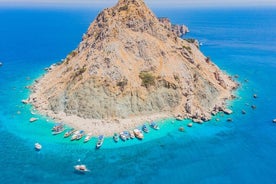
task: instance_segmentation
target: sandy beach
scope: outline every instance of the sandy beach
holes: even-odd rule
[[[124,119],[105,119],[101,120],[97,119],[86,119],[76,116],[68,116],[64,113],[60,113],[56,114],[50,111],[44,111],[43,114],[47,114],[47,116],[52,117],[55,121],[59,122],[63,122],[68,126],[79,130],[83,130],[87,133],[91,133],[94,135],[98,135],[102,134],[106,136],[111,136],[115,133],[118,133],[125,130],[132,130],[137,127],[142,125],[144,123],[167,118],[172,117],[172,115],[167,114],[163,113],[140,116],[139,117],[137,116],[131,117]]]

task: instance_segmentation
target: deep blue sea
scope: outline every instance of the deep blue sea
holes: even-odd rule
[[[51,136],[51,129],[53,122],[45,117],[31,114],[31,107],[22,104],[20,100],[28,98],[29,92],[25,87],[32,84],[34,80],[43,74],[45,68],[65,57],[71,50],[75,49],[86,31],[90,23],[100,11],[100,9],[48,9],[0,8],[0,60],[3,64],[0,70],[0,162],[3,167],[0,172],[0,183],[9,183],[136,183],[140,184],[153,183],[222,184],[269,184],[276,183],[276,124],[271,123],[276,116],[276,8],[248,9],[243,8],[229,9],[153,9],[158,16],[168,16],[173,23],[186,24],[191,32],[184,37],[197,39],[202,43],[201,50],[208,56],[223,70],[233,76],[238,74],[237,80],[240,84],[240,88],[236,93],[237,99],[228,103],[234,113],[228,116],[220,114],[211,121],[201,125],[196,124],[191,128],[186,127],[189,120],[181,122],[170,120],[160,123],[161,130],[157,131],[152,130],[145,138],[142,143],[136,140],[125,143],[120,142],[116,144],[108,138],[100,150],[94,150],[96,139],[86,144],[79,142],[71,142],[60,135],[56,136]],[[92,171],[83,175],[74,172],[73,166],[79,163],[85,164]],[[40,142],[44,148],[39,152],[34,151],[34,142]],[[29,124],[29,119],[34,116],[39,117],[39,121]],[[185,126],[185,132],[177,131],[180,126]],[[233,122],[227,122],[227,118],[232,118]],[[253,98],[253,94],[257,94],[258,98]],[[251,108],[252,104],[256,106],[255,110]],[[246,114],[241,114],[242,110],[246,110]]]

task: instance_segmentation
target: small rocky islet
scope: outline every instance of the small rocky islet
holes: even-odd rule
[[[233,91],[239,86],[232,78],[223,72],[207,57],[199,50],[198,41],[191,39],[186,40],[179,37],[188,31],[187,27],[174,25],[166,18],[157,18],[154,14],[146,5],[143,0],[119,0],[114,7],[104,9],[90,25],[77,48],[70,53],[63,61],[47,68],[47,72],[30,87],[32,93],[28,100],[39,113],[61,121],[75,128],[84,129],[95,134],[112,135],[116,132],[143,124],[146,120],[169,117],[190,118],[195,122],[201,123],[210,119],[211,115],[221,111],[230,114],[231,110],[226,108],[226,100],[233,99]]]

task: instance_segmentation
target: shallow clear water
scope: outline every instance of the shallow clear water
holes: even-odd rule
[[[231,116],[219,115],[209,122],[202,125],[195,124],[191,129],[186,126],[189,121],[182,122],[170,120],[160,123],[161,130],[157,131],[151,130],[142,142],[137,140],[115,143],[110,139],[106,140],[101,150],[94,150],[96,140],[94,137],[89,143],[71,142],[60,135],[52,136],[50,130],[53,124],[42,117],[36,123],[29,123],[29,118],[33,116],[30,112],[30,107],[21,104],[21,100],[27,98],[29,91],[24,87],[31,84],[38,77],[43,74],[43,69],[65,57],[68,53],[76,47],[90,23],[100,10],[82,9],[77,10],[67,9],[61,10],[0,9],[0,61],[4,64],[0,69],[0,132],[2,136],[0,140],[0,162],[4,167],[0,173],[0,182],[5,183],[149,183],[276,183],[276,159],[274,155],[276,151],[276,124],[272,124],[272,119],[276,118],[275,100],[276,82],[275,74],[276,68],[276,10],[268,9],[188,10],[154,10],[158,16],[167,16],[175,23],[183,23],[189,26],[191,32],[186,36],[196,38],[203,43],[201,50],[226,72],[232,75],[239,75],[238,80],[241,86],[237,93],[238,98],[228,105],[235,111]],[[79,161],[85,163],[91,172],[82,176],[74,172],[73,167]],[[43,146],[41,152],[35,152],[33,146],[35,142],[40,142]],[[185,126],[185,132],[177,131],[180,126]],[[227,122],[227,118],[232,118],[234,122]],[[242,115],[240,110],[246,110],[246,114]],[[252,94],[257,94],[258,98],[254,99]],[[256,109],[252,110],[251,105],[256,105]]]

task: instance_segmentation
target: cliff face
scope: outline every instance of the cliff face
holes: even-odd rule
[[[124,118],[143,115],[150,115],[156,113],[163,113],[205,120],[209,119],[211,111],[225,108],[223,102],[231,97],[231,91],[237,85],[215,65],[201,53],[194,44],[181,39],[164,24],[160,22],[142,0],[120,0],[114,7],[103,10],[96,18],[89,28],[78,47],[67,56],[61,64],[51,66],[48,71],[33,87],[33,93],[30,97],[30,101],[41,113],[64,113],[68,115],[76,115],[82,118],[99,119]]]

